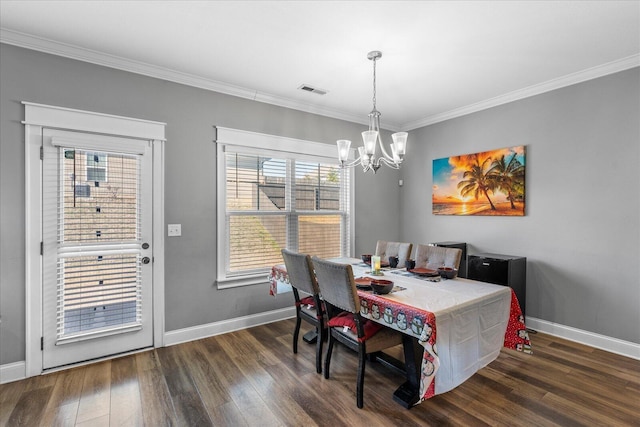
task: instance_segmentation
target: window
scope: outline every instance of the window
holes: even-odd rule
[[[284,138],[218,128],[218,182],[219,190],[218,229],[219,233],[218,276],[218,288],[263,282],[267,273],[273,265],[282,263],[281,248],[287,248],[325,258],[347,256],[350,251],[350,202],[350,170],[339,168],[335,155],[335,147],[306,141],[294,141]],[[274,147],[268,150],[259,147]]]
[[[107,154],[103,153],[93,152],[86,152],[86,181],[91,182],[107,182]]]
[[[57,334],[55,345],[94,338],[96,333],[137,330],[142,326],[142,275],[139,248],[142,241],[141,208],[141,155],[125,153],[98,153],[84,150],[81,146],[66,146],[65,138],[52,138],[51,146],[46,148],[45,156],[48,174],[45,179],[57,185],[58,197],[48,197],[44,208],[57,218],[48,220],[46,230],[56,230],[56,262],[48,263],[51,283],[57,282],[56,304]],[[108,157],[111,168],[111,181],[106,185],[89,184],[80,186],[75,182],[74,175],[86,163],[88,176],[91,165],[106,165]],[[78,196],[78,187],[90,189],[90,198]],[[143,148],[144,142],[127,140],[128,145],[136,142]],[[106,168],[97,168],[104,178]]]

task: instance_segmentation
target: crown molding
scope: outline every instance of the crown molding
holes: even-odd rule
[[[442,113],[433,115],[420,120],[405,123],[401,127],[407,130],[412,130],[473,113],[508,103],[544,93],[625,70],[640,66],[640,55],[636,54],[631,56],[587,69],[511,92],[493,98],[458,108]]]
[[[125,71],[238,97],[355,123],[367,125],[368,121],[365,117],[301,102],[214,80],[178,71],[67,44],[11,30],[0,28],[0,43],[3,43]],[[414,121],[399,125],[387,123],[384,128],[391,131],[404,130],[408,131],[473,113],[589,80],[640,66],[640,54],[631,56],[508,93],[493,98]]]
[[[160,79],[233,96],[306,112],[355,123],[368,124],[366,116],[358,116],[331,109],[305,103],[286,98],[259,92],[253,89],[246,88],[154,65],[76,46],[11,30],[0,28],[0,43],[3,43],[107,67]]]

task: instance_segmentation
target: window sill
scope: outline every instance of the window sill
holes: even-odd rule
[[[264,273],[259,273],[250,275],[246,275],[221,279],[216,280],[217,289],[225,289],[232,288],[255,285],[268,283],[267,272],[262,272]]]

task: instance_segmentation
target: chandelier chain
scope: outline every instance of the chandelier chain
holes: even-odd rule
[[[373,109],[375,112],[376,108],[376,64],[377,58],[374,58],[373,61]]]

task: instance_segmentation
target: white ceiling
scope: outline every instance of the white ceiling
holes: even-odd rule
[[[570,84],[640,65],[640,1],[73,1],[24,1],[0,0],[1,41],[253,99],[363,123],[372,106],[372,63],[365,57],[371,49],[384,52],[377,64],[377,106],[382,114],[382,127],[407,130]],[[297,89],[302,83],[329,91],[322,96]]]

